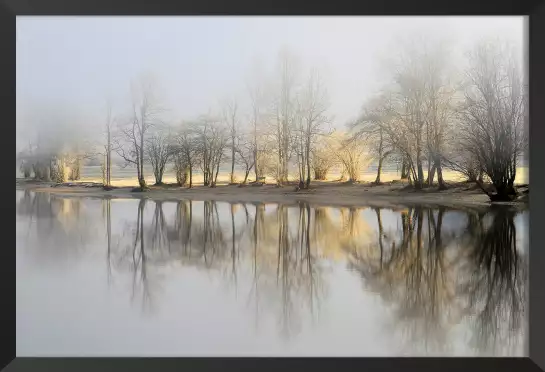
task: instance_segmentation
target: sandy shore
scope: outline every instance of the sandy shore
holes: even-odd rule
[[[448,190],[438,191],[436,187],[426,189],[418,192],[406,187],[402,182],[390,182],[383,185],[373,185],[369,183],[350,184],[332,181],[313,181],[310,190],[304,190],[296,191],[294,185],[287,185],[281,188],[271,184],[260,186],[247,185],[242,187],[235,185],[220,184],[215,189],[198,185],[189,189],[171,185],[163,186],[150,186],[150,190],[145,192],[132,192],[132,187],[119,187],[109,191],[103,190],[100,184],[78,183],[67,185],[56,185],[19,179],[16,183],[16,188],[58,194],[64,196],[126,198],[147,198],[157,200],[178,200],[183,199],[224,201],[234,203],[295,203],[303,200],[313,205],[358,206],[395,207],[411,205],[430,206],[442,206],[455,208],[472,207],[486,207],[491,205],[487,196],[472,184],[462,183],[452,183]],[[515,205],[524,209],[527,205],[527,195],[519,201],[512,203],[501,203]]]
[[[136,171],[133,169],[119,169],[115,168],[112,175],[111,184],[116,187],[133,187],[138,185],[138,181],[136,177]],[[100,167],[86,166],[82,169],[81,181],[101,183]],[[453,171],[446,169],[443,172],[443,177],[446,182],[453,183],[459,182],[464,179],[463,175]],[[381,175],[382,182],[389,182],[399,180],[400,176],[399,172],[384,170]],[[517,169],[517,176],[514,183],[528,183],[528,168],[521,167]],[[376,171],[367,170],[360,173],[360,181],[369,183],[374,181],[376,177]],[[341,174],[339,169],[329,171],[327,182],[328,181],[334,182],[340,180]],[[176,183],[175,175],[170,171],[164,173],[163,183]],[[146,183],[152,185],[155,181],[152,171],[148,169],[145,173]],[[218,179],[218,183],[227,183],[229,179],[228,172],[220,172]],[[203,182],[203,176],[199,171],[193,174],[193,181],[195,185]],[[239,182],[244,179],[244,175],[239,171],[235,171],[236,180]],[[298,179],[298,175],[291,173],[289,179],[294,181]],[[255,175],[251,172],[247,182],[255,181]],[[267,183],[275,183],[275,179],[267,175]],[[424,177],[427,177],[427,171],[424,169]],[[15,177],[19,178],[23,176],[19,174]]]

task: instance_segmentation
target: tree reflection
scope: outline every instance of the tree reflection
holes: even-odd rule
[[[124,236],[129,236],[129,239],[122,239],[121,244],[116,245],[114,253],[109,245],[108,261],[110,266],[112,259],[112,252],[115,255],[114,262],[116,270],[121,273],[127,270],[131,273],[130,288],[130,298],[133,303],[140,303],[143,311],[148,313],[154,311],[154,300],[158,287],[157,274],[152,278],[154,266],[161,262],[162,251],[166,248],[168,253],[168,245],[163,245],[165,242],[164,235],[165,219],[161,217],[162,212],[160,203],[153,203],[154,207],[153,217],[150,224],[146,226],[145,219],[145,212],[147,203],[146,199],[143,198],[138,200],[136,220],[131,224],[125,225]],[[108,222],[111,224],[111,217]]]
[[[311,230],[311,210],[309,205],[305,203],[299,203],[297,210],[298,214],[294,216],[290,216],[287,206],[281,205],[277,207],[278,230],[278,249],[276,279],[280,290],[282,310],[280,319],[282,336],[289,337],[294,333],[301,329],[301,311],[308,311],[312,321],[316,304],[320,300],[321,290],[321,269],[317,262],[317,250],[312,243],[312,235],[316,232]],[[296,221],[290,224],[290,217],[296,217]],[[290,226],[296,226],[296,231],[290,230]]]
[[[141,291],[141,295],[142,305],[145,310],[151,309],[152,299],[149,282],[148,271],[148,259],[145,247],[144,211],[146,203],[146,199],[140,199],[138,204],[136,226],[136,230],[134,235],[131,253],[132,263],[131,267],[132,275],[132,291],[131,300],[134,301],[140,289]],[[157,209],[157,203],[155,205]]]
[[[108,284],[116,274],[116,283],[127,277],[131,300],[142,305],[143,311],[151,311],[157,306],[162,275],[168,270],[183,270],[187,267],[194,267],[220,278],[222,283],[234,286],[235,293],[248,293],[247,305],[255,316],[256,330],[264,315],[277,318],[279,331],[284,338],[294,337],[319,315],[320,305],[326,294],[328,265],[335,260],[348,263],[349,269],[357,273],[366,289],[380,297],[393,320],[387,333],[401,336],[413,353],[446,354],[452,351],[451,340],[458,324],[471,325],[470,344],[481,354],[512,354],[522,339],[526,307],[527,259],[517,250],[516,211],[508,208],[456,211],[441,207],[435,208],[411,207],[395,210],[375,208],[340,208],[312,207],[306,203],[267,205],[263,203],[245,204],[182,200],[173,202],[139,199],[123,230],[117,230],[111,223],[125,220],[110,199],[101,200],[105,228],[104,241]],[[78,198],[60,198],[47,193],[22,192],[17,204],[17,215],[28,218],[38,239],[48,244],[32,244],[37,257],[57,258],[76,252],[83,238],[90,241],[95,238],[86,203]],[[466,219],[461,226],[455,226],[448,218]]]
[[[33,257],[42,260],[52,261],[64,259],[81,253],[94,233],[93,225],[89,223],[89,217],[80,198],[63,198],[44,192],[34,192],[27,190],[20,192],[22,195],[16,203],[16,214],[28,221],[25,237],[27,241],[25,247],[33,252]]]
[[[106,263],[107,261],[107,282],[110,286],[112,279],[112,269],[111,262],[112,244],[111,239],[112,241],[111,224],[111,200],[112,199],[108,198],[103,200],[103,210],[106,228],[107,252]]]
[[[351,266],[363,276],[365,285],[371,288],[393,307],[395,322],[394,328],[407,336],[411,347],[430,353],[445,354],[450,346],[448,340],[455,324],[472,318],[476,321],[473,344],[481,352],[491,348],[500,333],[505,333],[503,341],[512,342],[516,334],[520,335],[525,303],[524,287],[525,273],[521,273],[524,267],[517,251],[513,212],[503,208],[488,212],[493,214],[492,224],[486,229],[483,220],[486,213],[474,212],[467,213],[468,223],[460,238],[453,232],[445,234],[443,227],[445,208],[434,210],[416,207],[400,213],[401,224],[400,235],[386,254],[382,228],[381,213],[377,212],[378,239],[372,247],[380,253],[376,255],[362,255],[350,250]],[[377,262],[369,257],[379,257]]]
[[[252,256],[252,284],[249,296],[254,299],[254,319],[255,323],[254,326],[256,330],[258,329],[259,319],[259,307],[261,299],[259,295],[260,283],[260,257],[257,255],[260,250],[260,242],[262,238],[265,226],[265,221],[264,217],[265,207],[263,203],[255,203],[254,217],[253,224],[251,227],[252,232],[251,236]]]
[[[412,207],[396,212],[400,222],[398,234],[386,233],[381,209],[373,208],[376,221],[376,238],[365,238],[368,227],[362,218],[361,210],[356,208],[341,209],[338,224],[326,208],[311,209],[308,204],[278,205],[272,213],[267,213],[263,204],[255,203],[252,218],[248,208],[230,205],[224,220],[218,212],[218,202],[202,201],[202,214],[195,220],[193,201],[177,201],[173,222],[169,225],[161,202],[156,203],[148,230],[144,225],[144,200],[138,206],[137,222],[132,247],[134,278],[138,277],[142,284],[143,299],[151,299],[147,268],[152,252],[162,252],[162,258],[171,261],[177,259],[186,264],[200,266],[210,270],[222,270],[229,274],[227,281],[238,284],[241,259],[247,259],[252,268],[248,278],[250,301],[254,310],[256,326],[263,311],[277,308],[281,334],[288,339],[300,331],[303,323],[313,318],[316,308],[324,294],[323,268],[318,259],[336,243],[345,248],[351,268],[360,273],[366,286],[382,297],[393,311],[396,330],[406,337],[407,344],[426,353],[447,353],[451,346],[448,341],[454,326],[469,319],[475,319],[473,342],[482,353],[500,344],[500,338],[506,344],[521,332],[521,320],[525,311],[524,292],[525,266],[517,251],[513,211],[502,209],[487,211],[467,211],[467,225],[458,231],[444,229],[445,215],[450,212],[445,208],[431,209]],[[149,255],[144,245],[146,230],[151,238]],[[235,217],[239,212],[243,214],[243,223]]]
[[[163,201],[156,201],[154,204],[154,212],[150,229],[150,233],[151,239],[150,243],[151,245],[151,249],[156,252],[163,253],[162,251],[166,249],[170,255],[170,240],[168,236],[168,230],[167,226],[164,212],[163,207]]]
[[[460,291],[468,296],[468,312],[475,314],[474,321],[475,333],[472,339],[472,344],[482,352],[493,353],[502,348],[516,348],[521,341],[524,325],[524,317],[526,313],[527,264],[524,257],[517,251],[516,240],[516,228],[514,223],[515,211],[509,208],[496,208],[488,213],[492,213],[492,223],[487,227],[483,227],[484,214],[480,219],[480,230],[470,255],[467,270],[467,274],[460,285]]]
[[[168,235],[171,242],[177,242],[181,245],[182,253],[181,251],[182,256],[190,258],[191,254],[190,246],[191,246],[192,217],[193,211],[193,202],[190,200],[183,200],[178,202],[177,202],[174,227],[170,229]]]

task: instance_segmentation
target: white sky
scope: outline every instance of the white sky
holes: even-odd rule
[[[172,120],[189,119],[216,107],[219,100],[229,95],[238,96],[243,105],[246,98],[245,82],[255,60],[260,60],[268,70],[273,69],[279,48],[287,46],[297,54],[305,71],[312,67],[319,67],[325,76],[331,100],[331,113],[335,118],[335,126],[340,127],[357,115],[364,100],[379,89],[387,75],[384,66],[395,55],[406,38],[418,32],[430,38],[445,38],[452,46],[456,58],[474,42],[483,37],[496,37],[522,43],[526,24],[523,17],[309,17],[162,17],[17,17],[17,73],[17,147],[26,142],[23,138],[28,131],[28,114],[43,106],[51,110],[66,110],[86,118],[101,127],[106,97],[112,98],[114,113],[122,113],[130,98],[130,81],[143,72],[151,72],[156,77],[163,105],[168,108]]]

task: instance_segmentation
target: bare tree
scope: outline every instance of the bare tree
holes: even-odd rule
[[[294,55],[287,49],[282,49],[279,54],[278,68],[279,80],[278,94],[275,101],[274,110],[276,119],[274,135],[277,145],[278,164],[277,165],[278,169],[276,177],[279,185],[284,184],[288,179],[288,167],[292,146],[291,147],[292,132],[295,115],[295,106],[296,78],[297,63]]]
[[[342,165],[349,178],[348,182],[357,182],[359,179],[360,171],[364,164],[369,162],[370,158],[366,154],[366,149],[363,143],[345,134],[333,134],[335,139],[330,146],[331,146],[331,151]]]
[[[403,48],[394,75],[394,84],[383,91],[383,111],[387,114],[388,120],[381,120],[382,134],[386,134],[391,145],[396,149],[409,171],[409,179],[414,181],[414,186],[419,189],[423,188],[425,183],[423,166],[427,156],[428,163],[440,164],[440,154],[436,154],[441,148],[443,137],[442,125],[446,117],[443,103],[442,62],[437,56],[439,54],[437,47],[428,45],[424,42],[417,43],[413,41]],[[432,137],[432,128],[434,128],[433,147],[428,140]]]
[[[193,171],[195,166],[198,148],[196,139],[188,123],[188,128],[183,128],[174,139],[175,140],[174,151],[174,168],[178,185],[183,186],[189,181],[188,187],[191,188],[193,185]]]
[[[314,147],[311,150],[311,166],[314,172],[314,180],[326,180],[329,170],[337,164],[338,164],[338,160],[328,144],[332,140],[329,135],[322,135],[318,137]]]
[[[317,138],[324,130],[323,125],[329,122],[329,118],[325,115],[329,104],[327,93],[318,70],[312,69],[298,101],[296,122],[298,123],[297,128],[297,136],[299,139],[299,150],[298,154],[300,159],[300,187],[309,188],[311,180],[311,155]]]
[[[114,124],[116,120],[112,115],[112,108],[111,103],[108,99],[106,103],[104,131],[101,134],[97,141],[92,141],[92,145],[88,146],[92,149],[86,153],[86,158],[99,159],[101,168],[103,185],[105,189],[109,189],[111,186],[111,175],[112,161],[111,156],[114,149],[112,142],[115,136],[113,132]]]
[[[250,119],[251,133],[251,145],[253,156],[253,161],[256,181],[263,176],[265,171],[263,166],[263,162],[261,158],[264,154],[265,150],[263,141],[258,138],[265,134],[263,128],[265,116],[263,111],[265,107],[266,101],[262,73],[260,70],[258,65],[254,65],[254,72],[251,77],[251,81],[247,84],[251,107]]]
[[[442,162],[445,168],[449,169],[458,173],[465,177],[468,182],[484,182],[484,174],[478,158],[472,150],[471,152],[471,144],[465,140],[463,133],[461,133],[466,125],[463,123],[455,121],[453,127],[449,132],[447,139],[448,145],[442,154]]]
[[[175,173],[176,180],[177,186],[185,186],[189,180],[189,167],[185,160],[182,152],[178,151],[173,154],[173,169]]]
[[[256,158],[255,153],[255,144],[253,141],[251,133],[251,135],[241,136],[237,142],[236,151],[239,156],[238,159],[239,164],[244,167],[244,178],[241,184],[246,184],[247,182],[250,171],[256,166],[255,162]]]
[[[306,143],[305,128],[303,106],[300,95],[297,95],[295,102],[295,110],[293,122],[292,137],[292,150],[295,155],[298,168],[299,178],[298,188],[301,189],[305,188],[305,180],[307,163],[305,160],[305,153],[306,155],[305,146]]]
[[[388,114],[384,96],[380,96],[369,101],[364,108],[363,112],[357,120],[349,125],[354,132],[352,137],[357,141],[363,141],[368,147],[368,149],[378,162],[377,171],[377,175],[374,182],[379,185],[381,181],[381,174],[383,163],[388,157],[394,153],[395,148],[385,128],[390,124],[386,122],[392,118]]]
[[[17,154],[17,161],[20,165],[20,170],[23,174],[24,178],[30,178],[31,173],[33,168],[33,157],[34,145],[29,140],[27,148]]]
[[[494,201],[512,200],[516,193],[514,186],[517,165],[527,146],[527,139],[525,125],[527,121],[526,110],[527,97],[524,83],[513,54],[506,54],[499,45],[490,43],[480,43],[470,55],[470,66],[466,75],[472,85],[466,90],[465,101],[460,113],[463,125],[460,135],[467,144],[466,149],[477,159],[483,171],[491,181],[495,189],[495,193],[490,192],[478,181],[480,188]]]
[[[19,153],[18,159],[27,167],[31,168],[34,175],[34,179],[42,181],[51,181],[51,169],[57,146],[57,138],[49,131],[45,130],[44,126],[40,126],[36,131],[34,140],[29,141],[29,146],[27,150]]]
[[[30,177],[32,168],[30,163],[26,160],[22,160],[20,166],[20,170],[23,175],[24,178],[28,178]]]
[[[425,96],[426,104],[425,111],[426,139],[428,154],[428,186],[432,186],[435,172],[437,172],[439,189],[446,189],[446,185],[443,179],[442,170],[442,161],[446,146],[447,133],[453,122],[455,112],[454,107],[454,100],[457,89],[449,83],[446,59],[449,57],[446,49],[436,46],[429,49],[422,62],[424,66],[424,77],[426,84]]]
[[[156,185],[163,185],[163,177],[167,162],[169,161],[173,153],[173,143],[170,131],[166,128],[162,128],[154,131],[153,132],[146,141],[146,152],[153,169]]]
[[[470,152],[464,151],[466,144],[464,141],[456,141],[457,146],[457,150],[446,154],[443,156],[442,161],[445,167],[461,174],[466,177],[467,181],[472,182],[479,182],[483,183],[483,173],[478,159]]]
[[[136,166],[139,185],[141,189],[146,187],[144,172],[145,150],[145,142],[147,134],[150,128],[160,122],[159,115],[162,111],[157,102],[154,92],[153,80],[148,76],[142,76],[139,81],[139,86],[132,84],[132,112],[127,123],[120,128],[120,138],[117,139],[116,151],[128,164],[132,164]]]
[[[110,188],[111,184],[111,168],[112,162],[111,158],[112,148],[112,126],[113,122],[112,117],[112,109],[109,101],[107,104],[107,110],[105,127],[106,139],[106,143],[104,147],[105,151],[105,186]]]
[[[394,104],[390,106],[398,119],[394,122],[398,124],[388,133],[397,137],[395,142],[398,148],[401,148],[409,161],[409,167],[416,188],[421,189],[424,185],[423,163],[424,157],[423,153],[425,144],[424,142],[425,114],[424,110],[425,104],[425,85],[418,67],[420,63],[419,56],[410,56],[408,63],[396,77],[398,88],[394,97]]]
[[[238,126],[239,126],[237,115],[238,107],[237,100],[233,98],[233,99],[225,102],[223,112],[223,118],[225,122],[229,129],[230,144],[229,145],[231,149],[231,164],[230,183],[235,183],[235,168],[237,149],[238,134],[239,130]]]
[[[81,179],[81,165],[83,161],[93,156],[93,152],[90,150],[91,145],[85,141],[77,140],[77,139],[73,141],[61,142],[57,144],[54,151],[50,156],[50,175],[53,182],[62,183],[68,180],[72,181]]]
[[[81,180],[81,170],[83,161],[91,156],[91,154],[77,147],[65,154],[65,161],[66,165],[69,169],[68,168],[67,176],[68,180]]]
[[[201,117],[194,126],[195,142],[199,156],[199,161],[204,178],[204,186],[216,187],[217,178],[219,173],[219,168],[224,155],[225,148],[228,143],[228,137],[226,129],[222,124],[222,122],[213,116],[209,114]]]

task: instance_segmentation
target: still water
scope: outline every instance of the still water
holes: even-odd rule
[[[479,210],[432,209],[413,207],[396,209],[314,207],[304,204],[231,204],[224,202],[73,198],[17,190],[17,240],[17,356],[272,356],[313,355],[320,356],[525,355],[527,332],[528,213],[503,208]]]

